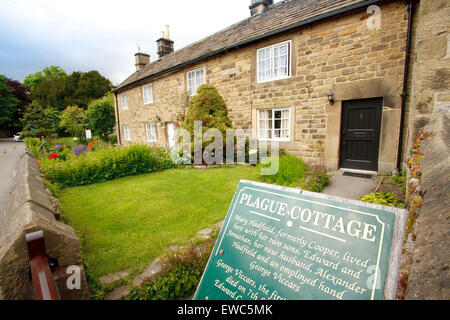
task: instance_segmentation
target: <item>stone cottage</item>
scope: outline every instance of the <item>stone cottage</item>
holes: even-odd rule
[[[251,0],[250,17],[184,48],[174,51],[174,43],[167,32],[157,42],[159,58],[151,63],[149,55],[141,53],[135,55],[137,70],[115,89],[116,117],[120,144],[144,143],[173,147],[177,121],[188,111],[189,101],[201,84],[213,84],[225,100],[234,128],[253,129],[258,140],[279,140],[280,147],[311,162],[322,163],[333,169],[343,168],[370,171],[388,172],[397,168],[403,155],[409,121],[404,121],[407,110],[408,53],[415,3],[408,1],[314,0],[286,0],[275,3],[269,0]]]

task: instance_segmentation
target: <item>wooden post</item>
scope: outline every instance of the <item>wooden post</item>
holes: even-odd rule
[[[43,231],[38,231],[26,235],[27,246],[28,250],[31,273],[34,292],[34,300],[60,300],[60,298],[48,263],[48,259],[46,255],[46,251]]]

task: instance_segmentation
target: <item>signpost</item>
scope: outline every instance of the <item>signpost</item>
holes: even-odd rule
[[[88,140],[92,139],[92,134],[91,130],[85,130],[86,138]]]
[[[403,238],[407,214],[406,210],[386,207],[294,189],[275,186],[241,180],[199,286],[194,298],[200,300],[265,300],[336,299],[340,300],[379,299],[394,299]]]

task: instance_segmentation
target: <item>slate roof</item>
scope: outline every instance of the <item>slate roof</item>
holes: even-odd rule
[[[143,82],[162,75],[185,67],[215,55],[274,35],[283,32],[341,13],[345,10],[353,10],[383,1],[345,0],[284,0],[268,7],[260,14],[255,15],[230,26],[203,39],[191,44],[147,65],[134,73],[119,85],[114,91],[119,91],[139,85]]]

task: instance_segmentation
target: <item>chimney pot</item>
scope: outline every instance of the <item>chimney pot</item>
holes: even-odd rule
[[[165,38],[170,40],[170,34],[169,25],[166,25],[166,31]]]

